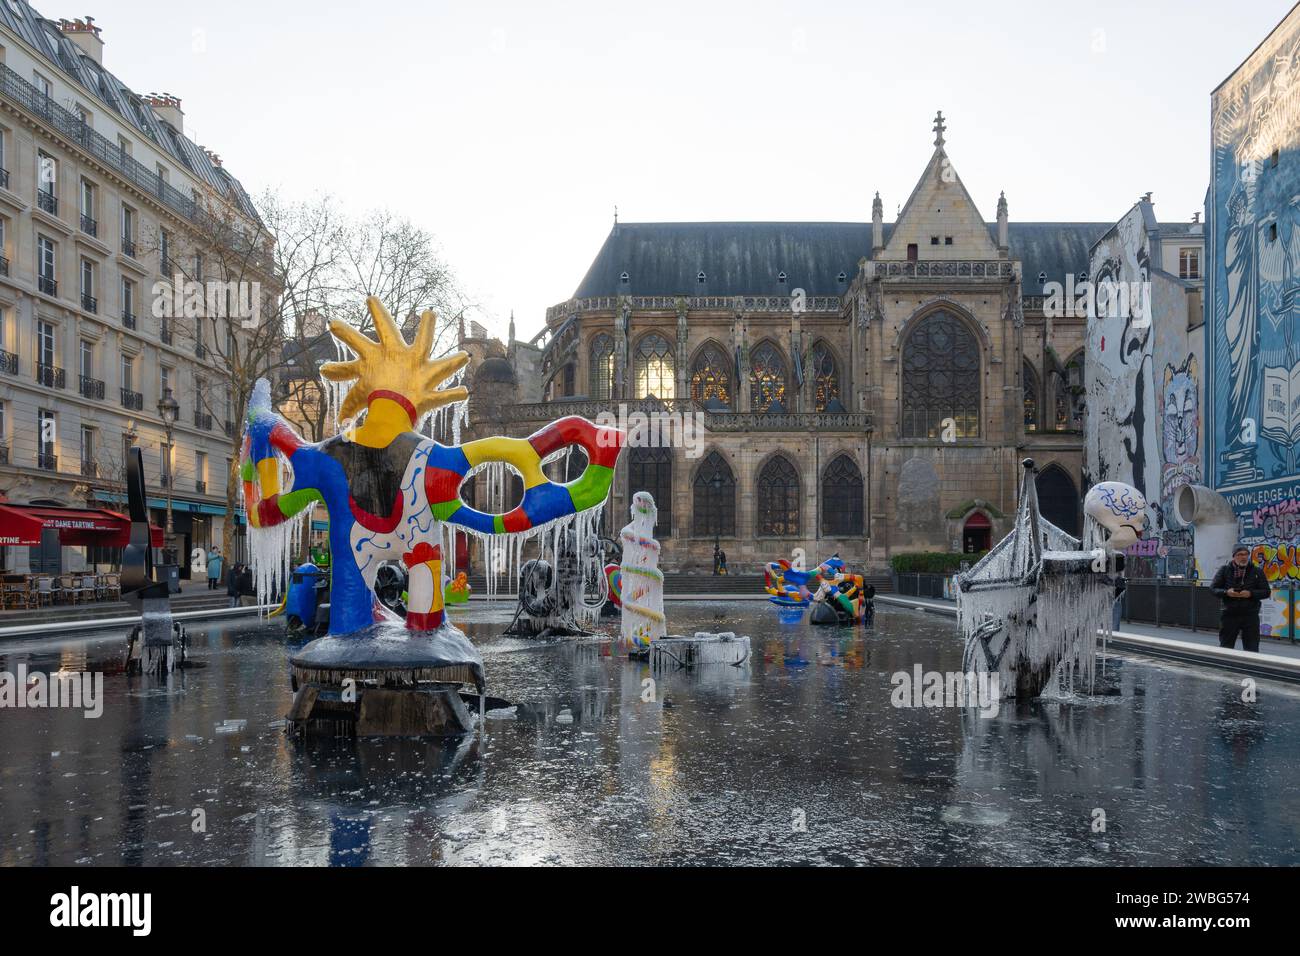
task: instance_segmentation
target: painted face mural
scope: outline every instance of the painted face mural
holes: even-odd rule
[[[1200,481],[1199,423],[1199,368],[1195,355],[1189,355],[1179,368],[1166,363],[1162,389],[1162,460],[1161,491],[1166,513],[1172,513],[1172,499],[1179,489],[1187,484]]]

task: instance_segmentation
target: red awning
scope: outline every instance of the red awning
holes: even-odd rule
[[[0,506],[0,545],[7,546],[40,545],[42,529],[56,529],[61,544],[71,546],[92,546],[123,547],[129,543],[131,521],[126,516],[106,509],[80,509],[6,504]],[[151,525],[151,542],[154,547],[163,547],[163,533],[161,529]]]

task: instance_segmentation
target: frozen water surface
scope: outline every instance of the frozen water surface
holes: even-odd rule
[[[751,667],[659,676],[653,701],[645,701],[648,668],[610,656],[610,644],[591,640],[541,644],[499,637],[513,609],[479,603],[452,613],[483,654],[490,692],[511,704],[487,715],[486,734],[445,742],[403,740],[301,742],[284,735],[290,643],[279,624],[255,622],[192,628],[192,655],[200,666],[163,680],[108,674],[103,717],[88,720],[75,711],[0,709],[0,864],[118,865],[542,863],[599,864],[1300,864],[1300,693],[1286,685],[1259,682],[1257,703],[1243,704],[1240,680],[1214,671],[1115,657],[1100,669],[1097,697],[1004,705],[993,719],[954,709],[894,709],[890,675],[902,670],[958,671],[963,647],[952,619],[882,607],[873,627],[836,630],[785,620],[767,603],[669,603],[670,631],[733,630],[754,639]],[[0,645],[0,670],[119,670],[122,634],[53,643]],[[613,637],[618,621],[606,619],[598,627]]]

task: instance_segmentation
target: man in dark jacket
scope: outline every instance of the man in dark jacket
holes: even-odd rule
[[[1212,583],[1213,593],[1223,601],[1223,607],[1219,637],[1221,647],[1234,648],[1239,633],[1245,651],[1258,652],[1260,631],[1260,605],[1262,600],[1269,598],[1271,590],[1262,569],[1250,562],[1250,549],[1244,545],[1238,545],[1233,552],[1232,560],[1217,571]]]

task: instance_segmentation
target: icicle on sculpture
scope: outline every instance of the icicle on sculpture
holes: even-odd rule
[[[519,605],[514,619],[504,634],[515,636],[545,638],[586,635],[591,633],[584,625],[597,619],[606,597],[604,575],[599,559],[592,563],[590,551],[601,546],[594,525],[597,514],[588,512],[579,519],[579,528],[557,528],[549,543],[553,562],[541,557],[525,562],[519,574]],[[592,581],[598,586],[598,603],[588,606],[583,595]],[[580,561],[579,547],[587,552]]]
[[[135,626],[129,634],[125,654],[125,672],[162,676],[186,664],[188,636],[184,628],[171,617],[169,583],[153,581],[152,530],[148,520],[147,500],[141,449],[132,446],[127,457],[127,495],[131,524],[129,541],[122,555],[121,595],[141,611],[141,624]]]
[[[497,437],[446,446],[417,432],[426,415],[469,397],[464,387],[442,387],[469,359],[463,352],[441,359],[430,358],[436,328],[433,313],[425,312],[410,345],[387,310],[375,297],[366,302],[375,325],[377,342],[344,323],[332,321],[329,331],[356,357],[322,366],[321,376],[334,383],[351,383],[341,401],[337,420],[354,423],[321,443],[307,443],[271,408],[268,382],[259,381],[250,404],[243,443],[241,476],[260,593],[271,590],[286,578],[300,516],[319,503],[329,514],[331,597],[328,634],[297,651],[291,659],[295,697],[289,717],[290,727],[367,735],[454,734],[471,726],[457,688],[471,682],[482,696],[484,679],[481,656],[465,636],[446,619],[443,597],[443,549],[452,525],[490,542],[503,536],[526,537],[563,524],[588,525],[579,518],[605,504],[624,433],[573,416],[554,422],[526,439]],[[488,514],[469,507],[460,498],[460,486],[473,471],[506,462],[523,476],[524,500],[507,514]],[[378,603],[374,591],[376,570],[387,560],[401,560],[410,572],[405,623]],[[574,444],[582,448],[589,463],[577,480],[562,485],[545,479],[540,463],[551,454]]]
[[[648,655],[652,640],[666,637],[666,620],[663,610],[663,574],[658,568],[660,545],[653,537],[657,516],[657,509],[652,496],[646,492],[636,492],[633,496],[630,523],[621,530],[622,561],[617,578],[622,610],[621,623],[622,648],[632,656],[643,657]]]
[[[1145,499],[1135,488],[1119,482],[1103,482],[1090,490],[1085,503],[1085,528],[1082,542],[1040,517],[1032,459],[1026,459],[1015,529],[969,570],[957,577],[959,622],[965,638],[963,671],[997,673],[1001,697],[1037,697],[1055,678],[1064,689],[1072,688],[1076,674],[1092,689],[1098,631],[1109,632],[1117,582],[1123,571],[1123,550],[1137,540],[1145,525]]]

